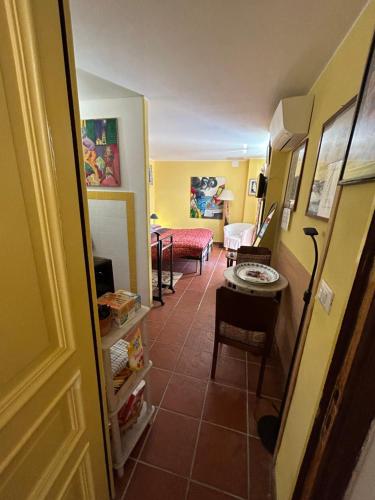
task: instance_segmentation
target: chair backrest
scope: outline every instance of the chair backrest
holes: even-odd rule
[[[237,258],[236,263],[239,264],[243,262],[255,262],[267,265],[270,265],[271,257],[272,253],[270,249],[264,247],[242,246],[237,250]]]
[[[246,223],[232,223],[225,226],[224,227],[224,233],[230,234],[233,235],[238,234],[245,230],[250,228],[254,225]]]
[[[259,296],[242,293],[226,287],[221,287],[216,290],[216,328],[218,328],[221,320],[231,325],[247,330],[272,333],[274,331],[277,315],[279,305],[277,300],[271,296]]]

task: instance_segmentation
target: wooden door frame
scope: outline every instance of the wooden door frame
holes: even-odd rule
[[[374,292],[375,270],[374,264],[375,248],[375,213],[372,219],[355,278],[338,339],[311,434],[297,480],[292,500],[307,499],[331,500],[343,498],[375,414],[375,392],[372,387],[375,376],[375,339],[373,335],[375,328],[375,307]]]
[[[101,351],[99,342],[100,334],[99,319],[96,304],[96,287],[92,252],[89,245],[91,240],[89,230],[88,205],[87,195],[84,191],[84,182],[82,149],[79,142],[80,134],[79,125],[80,121],[73,46],[73,37],[71,29],[70,0],[57,0],[60,16],[61,38],[63,50],[66,80],[66,87],[68,99],[72,136],[72,142],[75,160],[75,166],[77,185],[77,190],[82,234],[82,238],[90,314],[92,329],[92,336],[97,376],[101,421],[101,430],[105,444],[104,450],[109,496],[114,497],[115,491],[114,486],[107,409],[104,380],[104,371]]]

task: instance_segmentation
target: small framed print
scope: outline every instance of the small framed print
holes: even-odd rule
[[[281,224],[281,228],[285,231],[287,231],[289,228],[290,219],[291,209],[284,207],[282,214]]]
[[[266,156],[266,164],[269,165],[270,165],[271,160],[272,148],[270,142],[267,147]]]
[[[324,220],[329,219],[337,186],[339,180],[352,126],[354,114],[356,98],[353,98],[329,119],[323,126],[314,176],[313,182],[311,188],[306,215]]]
[[[257,192],[257,180],[255,179],[249,179],[248,194],[250,196],[255,196]]]
[[[294,150],[292,154],[285,197],[284,202],[284,207],[294,211],[297,205],[299,191],[303,170],[305,159],[308,140],[306,139],[303,143]]]
[[[148,172],[148,177],[149,185],[153,185],[154,183],[153,173],[153,169],[152,165],[149,165]]]
[[[373,180],[375,179],[375,75],[375,36],[374,34],[360,91],[352,129],[340,184],[345,184],[358,183]]]

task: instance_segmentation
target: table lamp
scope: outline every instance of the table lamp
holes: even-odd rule
[[[224,201],[224,225],[230,224],[229,223],[229,201],[233,201],[234,200],[234,196],[232,191],[228,189],[224,189],[220,195],[219,194],[218,199]]]
[[[151,230],[152,232],[155,229],[160,227],[161,226],[156,223],[158,222],[156,222],[159,218],[156,213],[152,213],[150,216]]]

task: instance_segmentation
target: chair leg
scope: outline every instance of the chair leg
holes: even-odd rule
[[[215,378],[216,368],[218,353],[219,342],[216,339],[214,342],[214,346],[212,362],[211,373],[210,377],[213,379]]]
[[[258,379],[257,387],[256,392],[256,396],[259,397],[261,396],[261,391],[263,383],[265,371],[266,363],[267,359],[267,355],[263,355],[260,369]]]

